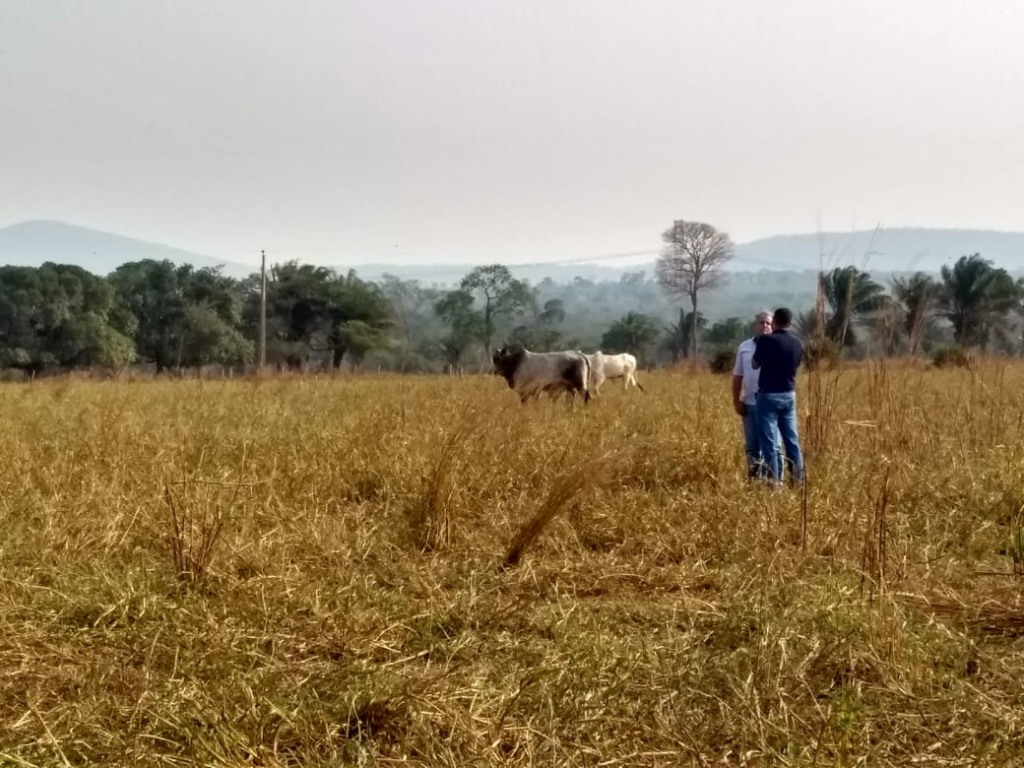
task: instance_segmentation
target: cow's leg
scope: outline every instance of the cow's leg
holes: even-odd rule
[[[583,365],[581,366],[575,366],[564,372],[563,382],[565,387],[572,393],[580,392],[583,393],[585,405],[589,400],[588,380],[590,376],[589,366]]]
[[[538,395],[536,386],[528,384],[523,384],[517,390],[520,397],[522,405],[523,404],[527,403],[530,399]]]

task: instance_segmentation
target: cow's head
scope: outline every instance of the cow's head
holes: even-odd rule
[[[492,355],[493,373],[504,377],[509,384],[509,386],[513,386],[513,379],[515,373],[525,356],[525,350],[520,347],[507,345],[495,350]]]

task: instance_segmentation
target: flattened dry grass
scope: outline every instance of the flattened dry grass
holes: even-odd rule
[[[646,395],[609,388],[587,408],[544,402],[523,408],[497,378],[366,377],[144,382],[45,381],[0,386],[0,623],[0,764],[177,766],[506,765],[1018,765],[1024,762],[1024,615],[1020,582],[1024,555],[1024,366],[990,362],[966,372],[877,362],[801,381],[800,408],[810,465],[807,495],[748,486],[726,377],[666,372],[648,375]]]

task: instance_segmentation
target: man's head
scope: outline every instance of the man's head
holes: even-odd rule
[[[773,317],[771,312],[765,310],[757,313],[754,318],[753,327],[753,332],[755,337],[772,332]]]
[[[788,329],[792,321],[792,313],[790,309],[783,307],[776,309],[773,315],[773,325],[774,329],[783,330]]]

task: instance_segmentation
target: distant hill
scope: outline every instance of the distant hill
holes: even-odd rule
[[[943,265],[952,263],[961,256],[977,253],[1012,272],[1024,271],[1024,233],[980,230],[911,228],[895,228],[844,233],[831,232],[774,236],[736,245],[734,258],[727,267],[731,272],[786,271],[802,272],[853,264],[875,273],[917,271],[938,272]],[[620,279],[623,274],[643,271],[652,276],[655,262],[653,258],[648,262],[626,267],[613,267],[594,262],[539,265],[525,267],[509,266],[515,275],[536,284],[548,276],[557,282],[571,282],[576,276],[595,281]],[[352,267],[364,279],[377,280],[384,273],[394,274],[404,279],[417,279],[426,284],[436,283],[445,284],[455,283],[473,267],[469,265],[415,265],[358,264]]]
[[[800,272],[855,263],[873,273],[918,270],[934,272],[963,255],[977,253],[1014,273],[1024,271],[1024,233],[958,229],[896,228],[873,231],[779,235],[737,245],[735,259],[728,265],[731,272],[787,271]],[[75,264],[99,275],[106,275],[125,262],[148,258],[164,259],[201,266],[222,266],[225,274],[240,278],[249,275],[256,268],[163,245],[55,221],[29,221],[0,228],[0,263],[37,266],[46,261]],[[515,275],[534,284],[548,278],[560,283],[571,282],[577,277],[597,282],[618,280],[626,273],[644,272],[653,276],[654,257],[648,262],[623,267],[597,262],[510,266]],[[470,264],[431,264],[407,265],[366,263],[333,265],[341,274],[353,268],[362,279],[377,280],[386,272],[404,279],[416,279],[427,285],[453,285],[474,267]]]
[[[828,268],[853,264],[871,271],[916,271],[937,272],[942,266],[956,261],[960,256],[978,253],[998,266],[1013,271],[1024,269],[1024,233],[985,230],[912,228],[893,228],[842,233],[822,233],[774,236],[739,245],[730,269],[743,271],[761,269],[817,270],[821,266]]]
[[[36,220],[11,225],[0,229],[0,264],[37,267],[48,261],[77,265],[95,274],[105,276],[124,263],[150,258],[160,260],[167,259],[177,264],[189,263],[197,267],[222,266],[224,274],[241,279],[254,270],[246,265],[201,255],[163,245],[56,221]]]

